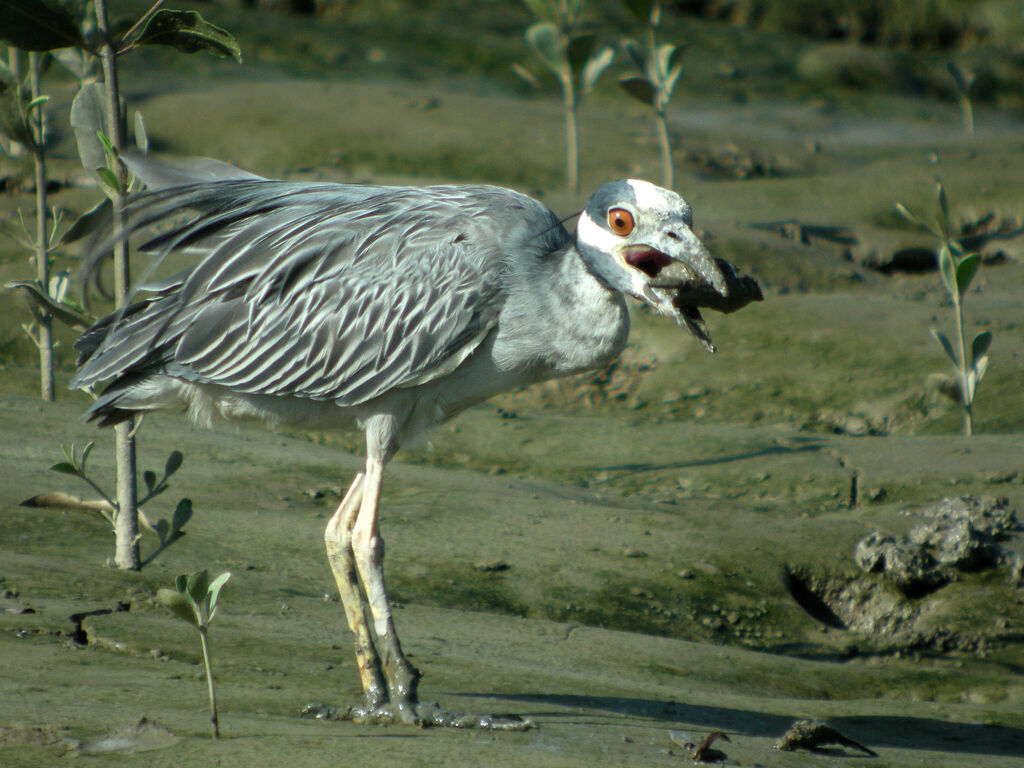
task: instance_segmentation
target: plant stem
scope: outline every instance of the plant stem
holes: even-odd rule
[[[959,101],[962,113],[964,128],[970,138],[974,136],[974,123],[972,103],[968,95],[962,93],[959,97]]]
[[[567,166],[567,179],[570,190],[577,195],[580,191],[578,145],[577,106],[571,73],[567,73],[562,82],[566,116]]]
[[[120,569],[137,570],[141,569],[137,508],[136,455],[132,420],[118,424],[115,429],[115,456],[117,472],[117,487],[118,513],[116,528],[116,546],[115,563]],[[110,29],[106,0],[95,0],[97,25],[101,40],[100,54],[105,84],[106,102],[107,134],[115,149],[119,150],[125,145],[115,52]],[[119,306],[123,306],[127,301],[130,285],[128,244],[120,235],[124,228],[123,195],[119,194],[112,201],[113,218],[115,296]],[[113,169],[119,180],[121,191],[125,188],[127,176],[125,168],[118,158],[113,158]]]
[[[199,630],[204,663],[208,686],[208,692],[210,703],[211,713],[212,735],[213,739],[219,739],[219,726],[215,687],[214,677],[213,675],[206,626],[200,625]]]
[[[668,189],[674,189],[674,166],[672,158],[670,138],[665,113],[665,107],[668,100],[665,91],[666,78],[668,73],[661,70],[661,65],[658,55],[657,44],[655,32],[655,20],[660,18],[660,10],[656,1],[652,9],[652,13],[647,27],[648,67],[647,77],[652,80],[657,89],[654,105],[656,127],[663,170],[663,186]]]
[[[571,17],[568,0],[559,0],[557,8],[557,25],[563,59],[559,79],[562,88],[566,122],[567,172],[567,181],[570,191],[576,194],[580,192],[579,173],[577,110],[576,86],[573,77],[572,65],[569,58],[569,46],[572,39],[572,28],[575,20]]]
[[[662,108],[656,111],[656,121],[658,136],[663,168],[663,186],[670,190],[674,188],[674,166],[672,157],[670,140],[666,118]]]
[[[34,141],[33,153],[35,170],[36,204],[36,222],[35,255],[37,270],[37,281],[44,294],[49,295],[49,242],[47,230],[47,180],[45,146],[46,120],[42,104],[35,107],[32,117]],[[42,400],[51,402],[55,400],[54,387],[52,315],[41,307],[38,312],[40,368],[40,390]],[[31,94],[33,101],[41,96],[41,83],[40,53],[29,51],[28,60]]]
[[[969,370],[967,362],[966,343],[961,298],[957,293],[953,297],[957,335],[960,375],[960,391],[962,403],[964,410],[964,434],[971,437],[973,433],[972,394],[968,390],[968,380]]]

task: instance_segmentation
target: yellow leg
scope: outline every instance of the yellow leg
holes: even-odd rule
[[[383,667],[388,687],[389,696],[397,718],[408,723],[419,723],[419,717],[415,710],[417,702],[417,684],[421,674],[408,662],[402,651],[392,618],[390,605],[386,594],[383,575],[384,544],[379,532],[378,513],[384,461],[371,456],[367,461],[359,512],[352,531],[352,546],[357,570],[365,592],[373,619],[378,648],[383,658]]]
[[[336,581],[349,626],[354,636],[357,665],[368,708],[372,710],[384,704],[388,699],[387,690],[384,685],[380,660],[374,645],[366,614],[366,603],[360,591],[352,544],[352,530],[358,516],[363,499],[364,475],[358,474],[325,529],[325,541],[329,562]]]

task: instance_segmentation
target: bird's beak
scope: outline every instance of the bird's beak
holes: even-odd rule
[[[669,233],[660,233],[650,238],[647,243],[626,245],[621,248],[619,254],[625,264],[641,272],[633,281],[638,297],[660,313],[670,317],[679,325],[686,328],[710,351],[715,351],[694,296],[712,294],[723,298],[728,296],[728,284],[719,265],[696,236],[688,228],[680,227]]]

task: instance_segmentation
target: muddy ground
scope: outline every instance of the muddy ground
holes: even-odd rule
[[[63,389],[71,373],[70,333],[60,333],[57,404],[37,401],[33,351],[18,327],[24,311],[10,295],[0,296],[0,660],[0,765],[176,765],[671,765],[692,763],[681,743],[723,730],[731,740],[715,742],[731,765],[1015,766],[1024,758],[1024,533],[1010,525],[976,546],[986,557],[950,562],[927,588],[906,590],[886,572],[866,573],[853,558],[857,544],[874,531],[899,542],[923,524],[942,498],[994,499],[989,507],[1024,517],[1024,339],[1021,334],[1022,250],[1014,236],[1024,218],[1019,179],[1024,118],[979,105],[976,136],[965,136],[954,104],[897,95],[724,99],[687,92],[672,105],[679,183],[710,248],[760,279],[767,300],[732,316],[709,318],[719,351],[712,357],[674,327],[638,309],[630,348],[612,371],[503,396],[462,416],[392,464],[385,485],[386,571],[404,644],[425,674],[422,693],[449,708],[521,714],[539,726],[525,733],[426,731],[313,721],[297,716],[307,702],[353,703],[359,694],[350,644],[323,551],[322,527],[360,463],[359,438],[222,424],[200,431],[175,414],[147,416],[140,436],[140,467],[160,471],[170,450],[182,450],[185,464],[146,513],[167,520],[182,497],[194,505],[184,536],[162,551],[147,532],[140,574],[112,570],[113,538],[97,513],[19,506],[45,490],[92,496],[88,486],[47,469],[62,459],[60,445],[98,441],[89,466],[109,486],[111,436],[79,421],[89,398]],[[492,181],[538,194],[562,216],[583,200],[562,190],[558,99],[462,81],[231,75],[231,82],[161,79],[149,70],[132,96],[160,152],[216,156],[269,175],[351,181]],[[951,311],[934,271],[901,272],[900,263],[932,244],[894,215],[895,199],[932,218],[936,176],[948,188],[955,228],[982,231],[985,262],[965,305],[970,329],[994,331],[990,370],[979,387],[974,438],[962,437],[959,410],[941,391],[948,364],[928,329],[951,331]],[[658,178],[657,154],[644,111],[600,89],[583,107],[584,188],[627,174]],[[198,638],[155,602],[155,590],[200,567],[233,573],[212,633],[224,739],[210,743]],[[780,752],[772,746],[794,721],[819,718],[880,756],[829,745],[820,754]],[[80,213],[95,199],[63,133],[55,143],[56,205]],[[13,161],[3,161],[12,180],[2,201],[7,232],[30,203]],[[8,244],[0,262],[4,281],[28,277],[24,255]],[[144,717],[157,724],[119,733]]]

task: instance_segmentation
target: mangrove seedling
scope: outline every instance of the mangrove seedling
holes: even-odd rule
[[[661,9],[659,0],[625,0],[626,7],[646,26],[645,41],[643,45],[632,39],[623,40],[622,46],[629,58],[641,74],[620,77],[619,84],[630,96],[650,106],[654,113],[663,170],[663,186],[670,189],[674,188],[674,168],[671,145],[666,116],[666,108],[682,69],[680,55],[686,44],[657,44],[656,33],[661,21]]]
[[[934,328],[930,330],[943,349],[955,368],[957,398],[963,410],[964,435],[973,435],[973,404],[977,388],[988,367],[988,351],[994,334],[987,330],[977,333],[968,346],[963,314],[963,305],[968,290],[982,260],[978,252],[967,253],[961,244],[951,236],[948,201],[944,188],[939,181],[937,188],[939,215],[934,225],[925,223],[900,203],[896,203],[897,211],[910,222],[939,238],[938,267],[942,282],[951,301],[954,315],[955,344],[942,332]]]
[[[179,618],[195,627],[199,633],[204,663],[211,713],[212,738],[219,739],[219,725],[215,686],[210,654],[208,634],[209,626],[216,614],[219,595],[222,588],[231,576],[230,572],[222,573],[211,582],[206,569],[187,575],[179,575],[175,580],[175,589],[162,588],[157,591],[157,598],[160,603],[169,609]]]
[[[580,98],[591,90],[599,77],[612,61],[614,53],[610,46],[592,54],[596,36],[587,30],[582,18],[583,0],[523,0],[539,21],[528,28],[525,34],[526,40],[533,54],[556,78],[562,91],[566,123],[567,167],[568,188],[575,193],[579,193],[579,159],[577,113]],[[515,65],[514,70],[531,84],[537,85],[535,78],[524,68]]]

